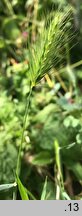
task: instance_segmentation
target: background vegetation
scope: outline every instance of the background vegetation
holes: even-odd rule
[[[0,192],[0,199],[22,199],[36,199],[75,199],[82,199],[82,93],[81,95],[82,87],[82,9],[82,0],[21,0],[2,0],[0,3],[0,21],[1,25],[0,30],[0,185],[1,183]],[[66,22],[68,25],[68,30],[66,31],[67,43],[63,39],[59,39],[56,46],[60,47],[56,49],[52,47],[53,54],[56,53],[56,57],[61,59],[56,66],[53,63],[53,68],[50,73],[45,75],[47,65],[49,62],[48,60],[44,69],[44,74],[35,78],[39,81],[33,88],[29,103],[30,104],[28,117],[24,129],[24,137],[21,152],[21,162],[20,179],[17,177],[18,188],[16,189],[15,179],[15,175],[17,164],[18,153],[21,141],[21,136],[23,128],[23,123],[25,112],[25,106],[30,90],[29,84],[30,70],[30,64],[32,64],[35,73],[36,63],[39,59],[40,53],[40,40],[36,51],[35,52],[37,55],[33,66],[32,61],[32,57],[29,52],[29,47],[32,52],[32,47],[35,45],[38,38],[47,18],[51,16],[50,14],[57,11],[59,16],[66,11],[66,8],[71,8],[70,18]],[[57,51],[61,46],[61,42],[63,42],[61,53],[60,53],[64,60],[58,55]],[[32,82],[35,74],[31,74]],[[25,186],[27,189],[27,197]],[[23,191],[23,195],[21,195],[21,191]],[[50,54],[51,57],[54,56]],[[48,67],[49,70],[52,69]]]

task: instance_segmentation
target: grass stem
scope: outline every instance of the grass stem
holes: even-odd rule
[[[32,92],[32,88],[30,87],[29,95],[28,96],[26,102],[25,113],[23,123],[23,127],[22,132],[21,141],[19,149],[18,157],[17,161],[16,174],[18,177],[20,173],[21,161],[21,155],[22,145],[24,141],[24,133],[26,125],[26,122],[29,111],[30,99]]]

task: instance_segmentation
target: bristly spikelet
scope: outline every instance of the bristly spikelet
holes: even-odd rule
[[[64,56],[63,49],[70,39],[72,37],[69,37],[69,32],[70,32],[67,26],[70,20],[70,9],[68,9],[66,13],[66,11],[64,12],[59,11],[55,12],[53,17],[49,23],[48,27],[43,28],[40,36],[39,39],[31,50],[30,55],[30,74],[31,85],[34,86],[45,74],[49,72],[51,68],[56,66],[63,58]],[[66,39],[67,38],[69,39]]]

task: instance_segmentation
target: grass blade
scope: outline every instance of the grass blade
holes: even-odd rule
[[[45,181],[42,192],[41,196],[41,200],[46,200],[47,188],[47,176],[45,180]]]
[[[29,200],[29,198],[27,194],[26,188],[24,187],[18,176],[17,177],[17,181],[18,187],[20,194],[22,200]]]
[[[8,184],[4,184],[0,185],[0,191],[3,191],[8,190],[17,186],[16,182]]]
[[[71,199],[65,191],[62,193],[64,200],[71,200]]]

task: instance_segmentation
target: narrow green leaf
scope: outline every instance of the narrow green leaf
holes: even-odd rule
[[[47,190],[47,176],[45,180],[45,181],[42,192],[41,196],[41,200],[46,200]]]
[[[0,191],[3,191],[8,190],[17,186],[16,182],[8,184],[4,184],[0,185]]]
[[[32,200],[36,200],[35,196],[27,189],[26,188],[27,193]]]
[[[62,195],[64,198],[64,200],[71,200],[71,199],[65,191],[62,193]]]
[[[20,195],[23,201],[24,200],[29,200],[29,198],[27,194],[27,190],[26,189],[21,182],[18,176],[17,177],[17,181],[18,187],[20,194]]]

